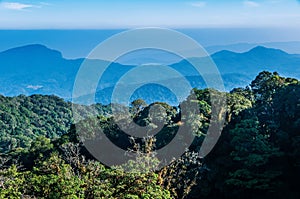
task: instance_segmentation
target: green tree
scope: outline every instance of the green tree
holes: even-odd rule
[[[39,163],[34,167],[32,172],[26,177],[28,177],[27,181],[27,185],[26,185],[28,193],[34,193],[35,197],[46,198],[84,198],[84,191],[81,187],[83,181],[79,177],[75,175],[70,165],[66,164],[55,152],[46,160]]]
[[[233,150],[230,155],[235,165],[233,166],[237,169],[232,170],[229,174],[229,178],[226,180],[226,184],[240,188],[242,190],[249,190],[253,191],[258,190],[275,191],[281,184],[277,179],[281,174],[282,172],[271,169],[272,158],[281,156],[282,155],[279,151],[279,149],[274,147],[269,141],[269,136],[259,131],[259,123],[256,117],[243,120],[239,123],[229,132],[232,136],[231,145],[233,146]]]
[[[276,72],[272,73],[267,71],[263,71],[251,82],[250,86],[254,94],[255,99],[257,104],[258,103],[264,103],[268,104],[268,103],[272,102],[273,96],[279,88],[280,88],[285,85],[285,78],[278,76],[280,75]]]
[[[133,114],[134,115],[135,115],[144,109],[147,105],[147,103],[142,99],[137,99],[131,102],[131,103]]]

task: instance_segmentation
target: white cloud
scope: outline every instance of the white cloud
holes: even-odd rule
[[[2,6],[7,9],[16,10],[23,10],[27,8],[37,7],[34,5],[30,4],[26,4],[15,2],[4,2],[0,4],[2,5]]]
[[[200,1],[196,2],[191,2],[190,5],[196,7],[202,7],[206,6],[206,2]]]
[[[43,88],[43,86],[39,85],[29,85],[25,88],[36,90]]]
[[[258,3],[253,1],[247,0],[248,1],[244,1],[243,4],[247,7],[258,7],[261,5]]]
[[[43,6],[51,6],[52,4],[45,2],[40,2],[39,4]]]

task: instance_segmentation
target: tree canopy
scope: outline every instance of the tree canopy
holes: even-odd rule
[[[95,104],[90,106],[78,105],[80,112],[87,115],[91,114],[91,106],[97,110],[100,115],[88,117],[76,124],[72,118],[72,104],[54,96],[44,96],[40,95],[9,97],[0,96],[0,198],[143,198],[192,198],[231,198],[235,199],[244,198],[248,199],[285,198],[293,199],[300,198],[298,183],[300,175],[300,83],[297,79],[281,77],[280,74],[263,71],[245,88],[237,88],[228,93],[224,93],[211,89],[193,89],[196,99],[188,98],[177,107],[160,102],[147,105],[142,99],[134,100],[129,108],[121,106],[117,108],[128,108],[130,115],[113,115],[110,105]],[[135,158],[124,164],[110,168],[97,161],[89,152],[78,135],[79,126],[85,127],[88,136],[94,137],[97,128],[101,127],[105,135],[116,145],[128,151],[138,154]],[[221,136],[213,150],[205,157],[200,157],[198,153],[212,120],[212,100],[217,100],[211,96],[226,95],[227,101],[225,107],[219,110],[225,112],[225,121]],[[159,169],[159,162],[155,154],[157,150],[164,147],[173,140],[178,129],[185,126],[192,128],[195,139],[180,158]],[[160,127],[160,132],[155,135],[146,134],[142,139],[127,135],[118,124],[131,128],[130,120],[141,126],[147,126],[148,133]],[[193,103],[199,107],[199,111],[187,110],[188,114],[182,115],[181,107],[188,107]],[[178,144],[184,144],[184,140],[179,137]],[[127,172],[124,168],[130,168],[132,172]]]

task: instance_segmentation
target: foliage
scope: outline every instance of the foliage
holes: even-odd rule
[[[177,107],[160,102],[147,105],[141,98],[132,102],[129,114],[112,115],[111,107],[98,104],[89,106],[75,105],[78,111],[74,117],[84,114],[84,119],[74,125],[72,118],[71,103],[54,96],[44,96],[40,95],[11,97],[0,96],[0,198],[162,198],[249,198],[287,198],[291,199],[299,198],[298,181],[300,177],[300,130],[300,83],[297,79],[280,77],[279,74],[262,71],[247,88],[237,88],[228,93],[223,93],[212,89],[194,90],[195,98],[191,96]],[[83,142],[77,134],[80,128],[86,130],[86,139],[95,138],[100,127],[104,134],[117,146],[137,155],[123,165],[109,168],[94,159],[84,146]],[[185,134],[192,133],[196,136],[192,144],[178,160],[173,160],[169,165],[158,170],[160,164],[155,151],[172,142],[179,127],[193,129]],[[211,124],[225,118],[224,128],[218,143],[210,154],[203,158],[197,154]],[[133,126],[132,119],[136,124],[149,128],[142,138],[129,137],[118,124],[122,124],[129,129]],[[226,95],[227,100],[225,106],[218,108],[220,114],[216,117],[211,114],[214,110],[214,103],[221,103],[219,96]],[[177,140],[178,151],[185,144],[183,138]],[[129,107],[119,105],[114,106],[122,111]],[[159,129],[157,135],[147,135]],[[193,109],[194,105],[200,108],[197,112]],[[183,114],[183,107],[187,108]]]

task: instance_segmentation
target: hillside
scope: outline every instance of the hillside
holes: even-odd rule
[[[248,88],[237,88],[226,94],[210,89],[193,89],[197,99],[189,97],[176,108],[160,102],[147,105],[143,100],[134,101],[129,108],[129,114],[122,114],[122,110],[113,116],[109,107],[98,104],[93,107],[74,105],[79,107],[76,112],[71,112],[71,104],[58,97],[41,95],[10,97],[1,96],[0,119],[0,198],[161,198],[216,199],[224,196],[234,199],[253,199],[280,198],[299,199],[300,193],[297,184],[300,174],[299,130],[300,126],[300,84],[298,80],[279,76],[277,72],[271,73],[263,70],[251,83]],[[207,137],[211,138],[208,130],[210,125],[216,125],[212,114],[214,101],[225,94],[228,102],[219,110],[224,118],[224,125],[221,136],[211,152],[206,157],[200,157],[199,154]],[[162,158],[166,154],[159,154],[162,148],[170,149],[167,154],[174,154],[183,149],[181,156],[165,165],[159,166],[167,160]],[[101,145],[103,137],[107,137],[113,145],[123,150],[122,157],[111,148],[106,148]],[[147,126],[146,131],[138,131],[140,138],[127,135],[130,130],[138,130],[132,126],[131,119],[140,126]],[[93,155],[101,154],[116,164],[110,167]],[[88,115],[83,119],[73,124],[72,114]],[[199,106],[199,112],[189,108],[184,113],[182,107],[192,107],[193,102]],[[128,161],[118,166],[117,160],[129,157]],[[193,142],[186,147],[188,139],[193,134]],[[176,141],[175,150],[171,150],[170,143]],[[147,134],[158,129],[156,136]],[[126,156],[132,153],[137,156]],[[90,112],[96,110],[95,114]],[[192,132],[187,130],[193,128]]]
[[[16,96],[20,94],[31,95],[33,94],[56,95],[68,100],[71,99],[72,92],[75,78],[78,70],[84,59],[71,60],[63,58],[60,52],[53,50],[41,45],[29,45],[8,50],[0,53],[0,68],[1,72],[0,77],[0,93],[7,96]],[[244,53],[236,53],[224,50],[216,53],[211,56],[218,68],[223,78],[225,87],[227,91],[231,90],[236,87],[241,87],[246,86],[249,81],[254,78],[259,71],[268,70],[277,71],[284,76],[299,78],[300,70],[300,55],[289,54],[281,50],[262,47],[258,46]],[[96,96],[97,102],[104,103],[110,98],[111,92],[116,83],[125,73],[137,66],[131,65],[124,65],[117,63],[112,63],[100,81]],[[169,66],[181,73],[190,83],[192,87],[201,88],[205,88],[206,84],[186,59]],[[147,102],[154,102],[156,99],[152,96],[147,94],[147,90],[139,90],[140,94],[135,94],[133,100],[142,96]],[[93,66],[100,66],[106,61],[100,60],[86,60]],[[158,87],[151,87],[152,93],[161,93]],[[147,59],[142,61],[148,61],[152,58],[147,57],[147,50],[144,55]],[[159,99],[163,100],[167,96],[161,96]],[[166,54],[166,60],[171,55]],[[175,101],[166,101],[172,103]],[[201,63],[201,59],[197,58]],[[168,81],[175,81],[171,79]]]

